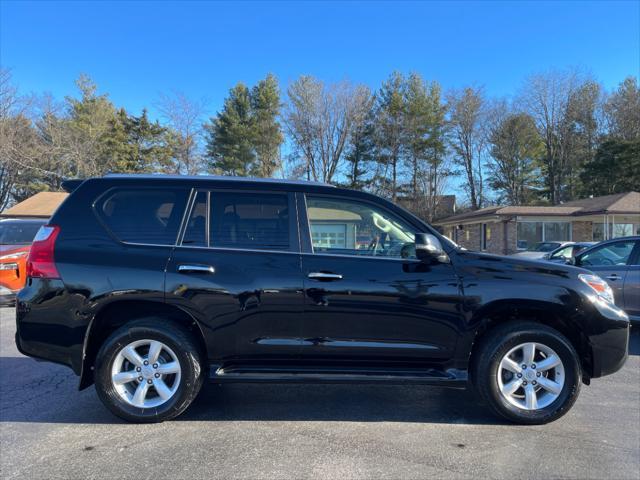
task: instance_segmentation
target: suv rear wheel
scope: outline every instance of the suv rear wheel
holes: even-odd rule
[[[182,413],[191,403],[201,388],[204,378],[197,346],[190,333],[179,325],[162,318],[145,318],[128,323],[114,332],[105,342],[98,353],[96,360],[96,390],[101,401],[116,415],[128,421],[137,422],[159,422],[173,418]]]
[[[579,393],[581,381],[581,370],[577,353],[571,344],[561,333],[547,326],[531,322],[514,322],[496,328],[487,334],[481,345],[477,360],[475,381],[477,390],[496,413],[514,422],[526,424],[543,424],[553,421],[565,414],[575,402]]]

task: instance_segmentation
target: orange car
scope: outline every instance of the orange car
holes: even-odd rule
[[[42,220],[2,219],[0,223],[0,305],[13,305],[15,293],[24,286],[26,277],[26,262],[32,241],[39,228],[47,222]]]

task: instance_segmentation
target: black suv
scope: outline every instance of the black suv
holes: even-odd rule
[[[71,195],[37,235],[29,256],[27,285],[17,296],[17,346],[22,353],[68,365],[80,376],[80,389],[95,383],[100,400],[115,414],[130,421],[157,422],[180,415],[195,398],[205,378],[217,382],[328,382],[422,384],[456,387],[471,385],[496,412],[512,421],[532,424],[553,421],[568,411],[577,398],[581,384],[619,370],[627,358],[629,319],[614,303],[610,287],[598,277],[581,268],[475,253],[460,248],[412,214],[374,195],[313,183],[235,178],[151,176],[112,176],[64,183]]]

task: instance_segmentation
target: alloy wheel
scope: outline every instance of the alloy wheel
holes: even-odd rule
[[[537,410],[547,407],[557,399],[561,393],[565,382],[564,366],[560,357],[553,349],[539,342],[527,342],[512,348],[502,359],[498,367],[497,378],[500,393],[509,403],[521,409],[531,411]]]
[[[156,340],[145,339],[133,342],[127,345],[119,351],[114,360],[111,372],[112,385],[122,399],[131,406],[142,408],[154,408],[162,405],[171,399],[177,391],[180,383],[181,373],[180,363],[175,353],[165,344]]]

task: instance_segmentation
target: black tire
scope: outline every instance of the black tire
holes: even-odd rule
[[[98,396],[105,406],[118,417],[133,423],[156,423],[171,419],[183,413],[196,397],[204,381],[204,371],[198,346],[189,331],[181,326],[164,318],[149,317],[136,320],[126,324],[111,334],[103,344],[98,353],[96,360],[95,383]],[[171,398],[160,406],[151,408],[136,407],[123,400],[111,382],[111,370],[118,353],[131,342],[144,339],[157,340],[169,347],[176,354],[181,369],[179,385]]]
[[[488,332],[479,345],[479,351],[475,358],[474,379],[475,389],[481,397],[498,415],[515,423],[532,425],[552,422],[567,413],[576,401],[580,390],[582,374],[578,355],[572,345],[561,333],[550,327],[533,322],[517,321],[499,326]],[[564,369],[564,385],[558,397],[546,407],[535,410],[519,408],[508,401],[501,393],[498,382],[498,368],[503,357],[513,348],[528,342],[534,342],[545,345],[555,351],[562,361]]]

